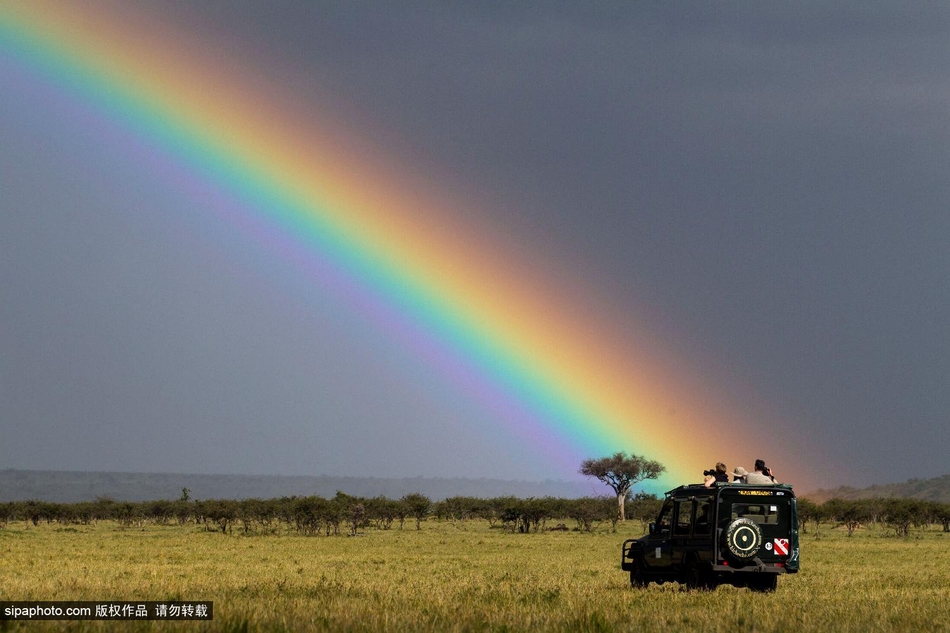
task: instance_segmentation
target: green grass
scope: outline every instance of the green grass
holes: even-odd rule
[[[802,572],[780,579],[777,593],[762,594],[726,586],[711,592],[688,592],[676,583],[634,591],[618,563],[622,540],[640,534],[639,522],[629,522],[616,532],[513,534],[491,529],[480,520],[457,525],[428,521],[421,530],[368,530],[360,537],[242,536],[208,532],[194,526],[125,528],[111,522],[89,527],[11,524],[0,531],[0,600],[214,600],[215,616],[213,623],[181,623],[181,630],[304,630],[627,631],[631,630],[882,631],[948,630],[950,617],[950,535],[935,530],[915,533],[905,540],[874,529],[851,536],[825,529],[820,540],[810,534],[802,536]],[[60,622],[5,623],[9,630],[113,630],[118,623]],[[168,622],[122,622],[121,630],[168,630]]]

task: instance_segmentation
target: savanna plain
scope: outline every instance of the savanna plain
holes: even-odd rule
[[[950,534],[935,526],[901,537],[883,528],[858,529],[851,537],[842,529],[822,528],[820,537],[810,531],[801,536],[802,572],[780,578],[777,591],[766,595],[724,585],[713,591],[688,591],[677,583],[634,590],[619,566],[621,541],[643,534],[643,524],[637,520],[588,531],[509,533],[480,520],[458,522],[428,520],[418,529],[369,530],[357,536],[325,536],[224,534],[198,526],[127,526],[109,521],[73,526],[12,522],[0,531],[0,600],[47,600],[214,601],[214,620],[209,622],[111,622],[89,621],[0,622],[2,630],[158,630],[501,631],[665,631],[690,630],[819,631],[917,631],[950,630]]]

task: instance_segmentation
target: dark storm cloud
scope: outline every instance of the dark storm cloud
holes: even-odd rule
[[[215,47],[230,50],[334,112],[353,112],[352,124],[366,122],[379,144],[428,170],[431,177],[470,193],[499,230],[576,268],[603,296],[624,307],[739,401],[753,391],[806,439],[792,446],[820,445],[841,456],[840,482],[858,483],[871,475],[885,480],[944,474],[942,448],[950,443],[950,337],[946,335],[950,302],[950,194],[947,175],[950,158],[950,8],[942,3],[796,4],[578,3],[257,3],[213,2],[164,4],[161,19],[201,34]],[[879,474],[877,463],[902,463],[902,472]],[[783,444],[762,450],[780,455]]]
[[[947,201],[950,10],[944,4],[623,4],[583,6],[572,3],[491,4],[461,7],[425,3],[405,5],[294,5],[288,12],[264,10],[238,25],[219,13],[208,19],[300,71],[329,91],[398,130],[445,178],[474,183],[505,204],[485,205],[499,225],[526,240],[540,241],[587,272],[591,282],[625,298],[632,310],[670,319],[666,335],[683,349],[711,352],[731,379],[749,383],[851,466],[887,458],[913,464],[924,474],[939,474],[944,466],[924,445],[947,444],[950,370],[946,309],[950,305]]]

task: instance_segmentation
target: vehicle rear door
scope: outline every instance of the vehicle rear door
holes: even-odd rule
[[[789,490],[775,489],[743,489],[721,497],[720,524],[725,527],[731,522],[741,518],[754,522],[762,534],[762,544],[756,556],[767,565],[784,564],[792,558],[794,549],[791,528],[794,519],[793,498]]]

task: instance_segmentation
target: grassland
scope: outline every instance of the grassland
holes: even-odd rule
[[[191,525],[126,527],[110,522],[87,526],[29,525],[17,521],[0,530],[0,600],[214,600],[215,617],[213,623],[180,623],[177,630],[310,630],[621,631],[698,630],[815,631],[913,631],[950,630],[950,535],[933,528],[901,539],[879,529],[860,530],[852,537],[824,528],[820,540],[809,534],[802,537],[802,572],[782,579],[774,595],[723,586],[712,592],[689,592],[675,584],[634,591],[618,565],[621,540],[641,533],[639,521],[595,532],[505,533],[479,521],[454,524],[429,520],[420,529],[367,530],[361,537],[306,537],[294,535],[224,535]],[[7,630],[168,630],[169,622],[68,622],[0,623]]]

